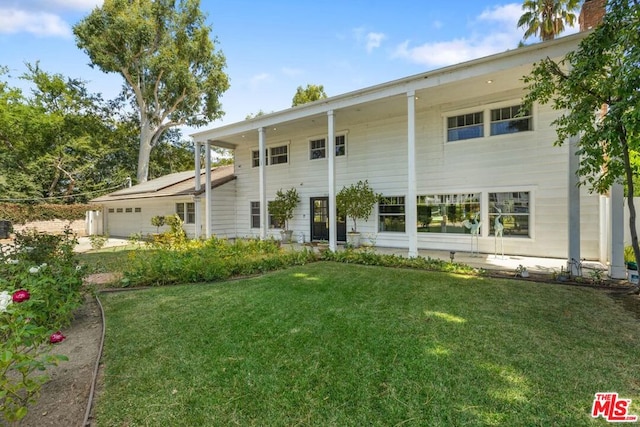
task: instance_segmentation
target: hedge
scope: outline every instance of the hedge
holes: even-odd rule
[[[66,220],[71,221],[83,219],[85,218],[86,211],[93,210],[98,210],[102,209],[98,205],[82,204],[65,205],[55,204],[40,204],[32,205],[20,204],[0,203],[0,220],[8,220],[15,224],[23,224],[34,221],[61,220]]]

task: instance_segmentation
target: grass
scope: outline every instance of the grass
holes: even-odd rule
[[[89,274],[96,273],[121,272],[126,264],[131,253],[139,251],[141,249],[133,244],[126,246],[120,246],[100,249],[76,254],[76,256],[81,265],[86,266]]]
[[[453,426],[607,425],[602,419],[594,420],[589,416],[595,392],[616,391],[621,397],[633,399],[632,413],[640,414],[640,383],[638,377],[640,346],[640,324],[603,293],[588,289],[416,271],[321,262],[289,269],[250,279],[206,285],[176,286],[102,295],[107,319],[107,337],[104,356],[104,389],[97,402],[98,426],[195,425],[289,426],[293,425],[344,426]]]

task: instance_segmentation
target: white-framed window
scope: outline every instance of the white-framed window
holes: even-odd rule
[[[530,109],[524,109],[522,105],[512,105],[507,107],[492,109],[490,113],[491,118],[490,127],[490,136],[514,133],[528,131],[532,130],[532,117]]]
[[[342,134],[343,135],[337,135],[335,138],[335,155],[338,156],[345,156],[346,154],[346,135]]]
[[[268,217],[268,222],[269,228],[273,229],[276,228],[283,228],[284,224],[280,224],[280,222],[274,218],[272,214],[269,212]],[[269,201],[267,206],[269,211],[270,211],[271,207],[271,206],[274,201]]]
[[[464,193],[462,194],[443,194],[421,195],[417,197],[417,232],[464,234],[471,231],[463,225],[464,220],[473,221],[480,212],[480,193]]]
[[[269,148],[269,164],[274,165],[279,164],[283,164],[288,163],[288,145],[280,145],[282,146],[277,146]]]
[[[326,138],[319,138],[317,139],[313,139],[309,141],[310,153],[310,160],[318,159],[322,159],[326,157]]]
[[[115,211],[115,209],[113,208],[109,208],[108,211],[108,213],[114,213]]]
[[[510,192],[492,192],[488,193],[489,207],[489,231],[490,235],[496,235],[496,228],[505,237],[531,237],[530,214],[531,192],[527,191],[518,191]]]
[[[447,142],[476,138],[484,137],[484,115],[482,111],[478,111],[470,113],[447,117]]]
[[[260,163],[259,152],[259,150],[252,150],[252,167],[259,167]],[[265,161],[268,166],[269,162],[268,150],[269,149],[265,150]]]
[[[129,207],[127,208],[125,208],[125,213],[131,213],[133,212],[133,208]]]
[[[117,208],[116,211],[116,213],[123,213],[123,208]]]
[[[141,211],[142,211],[140,207],[136,207],[134,210],[135,213],[141,213]]]
[[[181,220],[186,224],[195,224],[195,203],[191,202],[186,203],[176,203],[176,213]]]
[[[279,164],[288,163],[288,144],[276,146],[265,148],[265,166]],[[251,155],[251,164],[253,168],[259,167],[260,163],[259,154],[259,150],[252,150]]]
[[[251,228],[260,228],[260,204],[259,200],[258,202],[253,201],[251,202],[250,203],[250,212],[251,224]]]
[[[405,211],[405,196],[393,196],[387,197],[385,196],[380,200],[378,205],[379,227],[379,232],[405,232],[406,228]]]

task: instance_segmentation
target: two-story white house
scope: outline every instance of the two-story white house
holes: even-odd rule
[[[218,230],[212,220],[219,202],[207,193],[204,226],[207,235],[268,237],[275,232],[268,214],[268,204],[278,189],[296,188],[302,199],[289,226],[299,239],[303,234],[305,241],[327,240],[333,250],[345,237],[347,226],[335,209],[335,197],[342,187],[365,179],[382,196],[368,221],[357,223],[364,239],[373,238],[377,246],[405,248],[409,256],[415,256],[419,249],[470,251],[471,235],[462,222],[477,215],[481,223],[478,239],[478,251],[488,253],[503,249],[505,254],[566,258],[611,260],[611,246],[620,247],[622,237],[610,232],[618,217],[617,202],[612,216],[608,197],[591,194],[576,185],[577,159],[570,141],[559,147],[553,144],[557,136],[551,124],[558,114],[550,106],[536,105],[527,110],[521,103],[525,88],[522,78],[529,73],[534,63],[545,57],[558,58],[575,49],[586,33],[579,33],[393,81],[221,127],[192,134],[199,151],[214,146],[233,149],[235,161],[235,197],[233,226]]]

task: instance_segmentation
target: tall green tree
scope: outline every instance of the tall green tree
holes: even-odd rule
[[[319,100],[328,98],[326,93],[325,93],[323,85],[307,84],[306,89],[299,85],[294,96],[292,100],[292,107]]]
[[[575,12],[579,6],[580,0],[525,0],[521,8],[526,12],[520,17],[517,26],[525,28],[524,39],[534,36],[539,36],[542,41],[550,40],[554,38],[564,31],[566,24],[570,26],[574,25],[576,18]]]
[[[93,64],[105,72],[121,74],[126,83],[124,89],[134,100],[139,114],[140,130],[137,181],[142,183],[148,179],[150,153],[167,129],[181,125],[200,126],[222,116],[219,98],[229,87],[228,76],[223,72],[226,62],[222,53],[216,50],[211,35],[211,28],[207,25],[198,0],[105,0],[102,6],[95,9],[74,27],[77,45],[88,54]]]
[[[604,193],[616,182],[626,183],[628,194],[635,194],[634,176],[640,172],[636,160],[640,152],[640,7],[638,0],[610,0],[602,24],[580,42],[578,49],[566,55],[559,63],[547,58],[536,64],[525,80],[528,86],[528,93],[525,98],[527,105],[534,102],[549,103],[562,114],[553,122],[557,133],[556,145],[562,145],[570,136],[579,136],[580,167],[578,173],[582,184],[588,184],[593,191]],[[640,266],[640,253],[636,228],[636,212],[632,197],[628,197],[629,223],[636,261]]]

